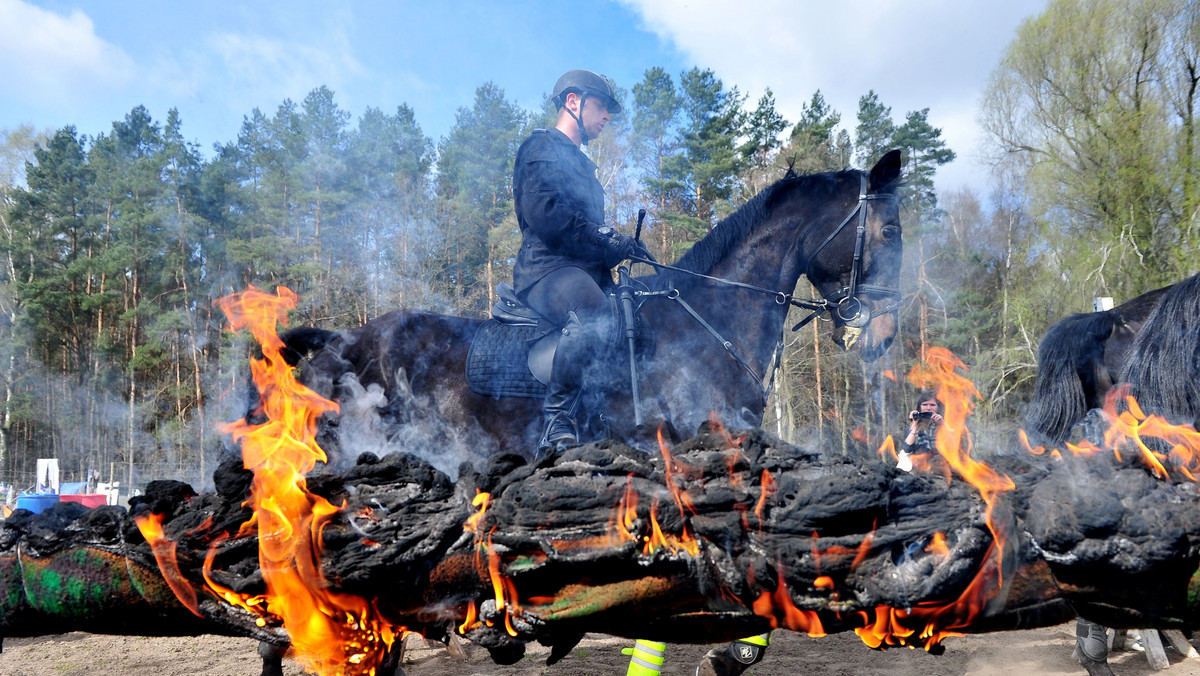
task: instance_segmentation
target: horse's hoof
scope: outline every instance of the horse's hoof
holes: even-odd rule
[[[1086,670],[1090,676],[1115,676],[1107,661],[1096,661],[1083,658],[1078,661]]]

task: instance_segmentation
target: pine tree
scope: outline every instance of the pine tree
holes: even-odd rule
[[[438,275],[459,306],[482,312],[494,288],[498,252],[489,248],[489,234],[493,228],[501,227],[506,216],[512,212],[512,169],[517,149],[527,133],[529,114],[505,99],[503,90],[490,82],[477,88],[473,107],[458,109],[455,124],[439,146],[437,189],[442,217],[441,266]]]
[[[786,153],[795,170],[802,174],[844,169],[848,167],[839,151],[839,138],[836,133],[841,120],[841,115],[830,107],[818,89],[809,102],[803,106],[801,118],[792,129],[789,148]]]
[[[897,128],[892,136],[892,144],[901,149],[904,156],[905,178],[913,210],[927,218],[936,218],[938,213],[937,196],[934,187],[933,177],[937,168],[954,160],[956,156],[941,137],[941,129],[931,126],[927,120],[929,109],[924,109],[908,113],[904,124]]]
[[[891,109],[880,102],[876,93],[872,90],[859,99],[858,122],[855,133],[856,157],[861,168],[870,168],[894,145],[892,138],[895,132],[895,125],[891,118]]]

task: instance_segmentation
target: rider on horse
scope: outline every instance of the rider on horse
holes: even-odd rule
[[[597,167],[579,148],[598,136],[612,116],[622,111],[609,80],[591,71],[575,69],[565,72],[556,82],[551,96],[559,112],[554,128],[536,130],[519,147],[512,176],[514,200],[522,241],[513,273],[515,292],[523,301],[563,331],[553,362],[548,391],[543,404],[544,429],[537,454],[560,451],[579,442],[576,417],[584,383],[584,366],[612,340],[615,328],[609,314],[608,291],[614,286],[610,269],[629,256],[655,260],[639,241],[604,224],[604,191],[597,177]]]

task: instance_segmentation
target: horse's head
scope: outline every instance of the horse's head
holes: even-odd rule
[[[899,302],[899,280],[902,254],[901,229],[896,191],[901,171],[900,150],[891,150],[868,172],[850,172],[838,185],[843,197],[831,201],[823,220],[829,227],[815,228],[804,244],[815,249],[810,253],[806,275],[823,297],[837,305],[832,310],[834,327],[832,333],[834,341],[847,350],[860,342],[862,359],[869,362],[879,358],[889,347],[898,327],[896,312]]]

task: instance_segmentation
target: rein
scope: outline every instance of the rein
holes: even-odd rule
[[[902,297],[898,289],[869,284],[861,284],[863,250],[865,245],[867,208],[866,201],[894,199],[894,195],[868,194],[866,177],[860,174],[860,191],[855,208],[826,237],[808,257],[803,267],[803,274],[808,275],[813,260],[846,226],[858,214],[858,219],[850,282],[832,296],[832,300],[824,298],[797,299],[791,294],[754,285],[704,274],[634,256],[628,259],[660,269],[669,270],[731,287],[743,289],[772,296],[778,305],[798,307],[813,311],[791,329],[794,333],[824,312],[837,317],[845,325],[855,328],[866,326],[873,314],[864,309],[858,297],[864,294],[894,299],[874,312],[880,314],[894,311],[899,305]],[[675,301],[718,341],[723,347],[758,384],[764,380],[737,351],[731,342],[725,338],[680,297],[678,289],[666,291],[638,291],[634,294],[640,297],[659,296]],[[781,360],[784,338],[782,334],[777,344],[775,366]],[[762,396],[765,403],[773,387],[774,375],[772,371],[772,379],[763,389]]]

